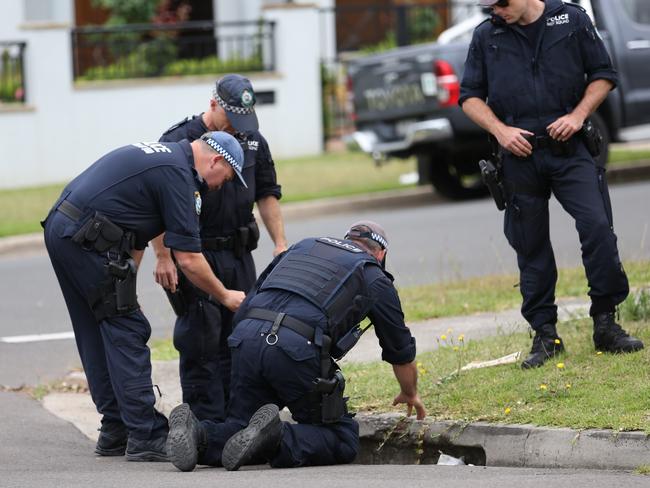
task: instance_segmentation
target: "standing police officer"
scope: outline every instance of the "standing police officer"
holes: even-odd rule
[[[343,240],[326,237],[304,239],[279,256],[266,268],[236,315],[236,327],[228,341],[233,353],[232,392],[226,422],[198,421],[186,403],[177,407],[171,412],[168,451],[171,462],[181,471],[191,471],[197,464],[222,465],[231,471],[251,462],[270,462],[272,467],[291,467],[351,463],[355,458],[359,449],[358,424],[347,411],[344,393],[345,380],[332,358],[340,358],[352,348],[363,331],[358,324],[367,316],[373,322],[382,350],[382,359],[392,364],[401,391],[394,399],[393,404],[406,403],[409,415],[415,407],[418,419],[425,418],[425,410],[417,392],[417,372],[414,361],[415,342],[404,322],[400,302],[390,274],[384,270],[387,242],[383,229],[373,221],[363,221],[353,225]],[[285,406],[289,408],[297,425],[279,421],[278,409]]]
[[[531,352],[522,364],[523,368],[537,367],[565,348],[556,331],[557,308],[554,302],[557,271],[549,234],[548,201],[552,192],[564,208],[576,221],[592,304],[590,310],[594,325],[593,339],[597,350],[613,352],[632,352],[643,348],[643,343],[627,334],[615,321],[615,307],[625,299],[629,291],[628,282],[619,257],[612,221],[612,213],[604,169],[596,164],[597,144],[584,135],[583,124],[617,84],[617,76],[601,39],[588,16],[581,7],[556,0],[480,0],[481,5],[492,7],[492,16],[476,28],[470,47],[461,86],[460,104],[467,115],[496,139],[500,147],[503,180],[507,191],[507,206],[505,216],[505,235],[517,254],[520,276],[520,289],[523,297],[522,314],[536,332]]]
[[[217,80],[208,111],[186,119],[165,132],[159,141],[194,140],[207,130],[225,131],[240,137],[244,151],[244,164],[242,172],[246,185],[227,183],[219,190],[205,195],[201,217],[201,236],[204,254],[214,272],[227,287],[247,291],[251,289],[256,279],[256,272],[251,251],[257,247],[259,231],[252,212],[256,201],[267,231],[275,244],[274,256],[286,250],[287,245],[279,203],[281,189],[276,180],[275,168],[266,140],[258,130],[258,121],[254,110],[255,95],[250,81],[239,75],[231,74]],[[174,343],[180,354],[180,376],[184,402],[189,404],[198,419],[224,420],[230,374],[230,351],[225,341],[232,331],[232,312],[225,307],[210,301],[193,287],[185,285],[181,275],[181,289],[187,305],[176,321],[174,332]],[[168,289],[175,289],[178,282],[177,272],[169,251],[159,238],[152,243],[157,254],[156,281]]]
[[[136,273],[144,248],[151,239],[165,230],[165,245],[174,250],[176,260],[187,278],[230,310],[236,310],[244,298],[244,292],[227,289],[214,275],[201,252],[199,225],[202,191],[219,187],[236,174],[241,179],[243,155],[240,145],[232,136],[223,132],[211,132],[192,143],[137,143],[114,150],[101,158],[66,186],[44,223],[46,246],[70,315],[78,349],[88,382],[91,396],[103,420],[95,453],[106,456],[126,455],[129,461],[166,461],[167,419],[154,408],[155,398],[152,385],[150,356],[147,344],[152,329],[136,301]]]

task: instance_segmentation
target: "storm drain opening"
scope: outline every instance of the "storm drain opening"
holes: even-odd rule
[[[417,464],[463,464],[479,466],[486,466],[486,452],[481,446],[464,446],[441,443],[431,443],[427,442],[422,444],[394,441],[379,441],[369,438],[360,438],[360,450],[354,464],[396,464],[400,465]]]

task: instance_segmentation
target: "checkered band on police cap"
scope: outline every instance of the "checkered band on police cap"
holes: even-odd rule
[[[228,133],[219,131],[207,132],[201,136],[201,140],[203,141],[226,160],[234,170],[243,185],[247,188],[246,183],[243,178],[242,173],[244,158],[243,151],[238,141]]]
[[[355,223],[351,225],[344,238],[367,238],[377,242],[385,250],[388,246],[388,242],[385,231],[382,226],[375,222],[368,220],[364,220]]]
[[[224,82],[224,77],[216,82],[216,86],[213,90],[213,97],[221,107],[225,109],[226,111],[241,115],[247,115],[255,112],[254,107],[255,99],[252,90],[248,90],[247,88],[243,88],[240,95],[237,100],[240,105],[236,105],[229,103],[220,96],[220,91],[221,87]]]

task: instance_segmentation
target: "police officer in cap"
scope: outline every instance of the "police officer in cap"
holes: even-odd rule
[[[244,163],[242,174],[246,184],[225,183],[219,191],[211,192],[205,196],[201,216],[201,235],[204,254],[216,276],[228,287],[246,291],[250,290],[256,280],[256,272],[251,251],[257,247],[259,232],[252,211],[256,201],[262,219],[275,246],[274,256],[285,250],[287,245],[279,202],[282,188],[277,184],[275,168],[267,142],[258,130],[258,123],[255,111],[255,94],[249,80],[239,75],[229,74],[218,80],[207,111],[176,124],[164,133],[160,141],[194,140],[207,130],[219,130],[231,133],[240,139],[244,152]],[[180,376],[184,402],[188,403],[199,419],[224,420],[230,375],[230,351],[225,341],[232,330],[232,312],[221,305],[206,299],[205,295],[186,283],[181,276],[180,287],[186,306],[177,319],[174,330],[174,343],[180,354]],[[174,290],[179,282],[179,277],[169,251],[159,238],[152,243],[158,257],[155,273],[156,281],[168,290]]]
[[[101,158],[67,185],[44,222],[46,246],[68,308],[79,352],[93,401],[102,417],[100,433],[95,452],[102,456],[126,455],[128,461],[166,461],[167,419],[154,409],[155,397],[152,385],[150,355],[147,344],[152,329],[136,301],[136,273],[144,248],[151,239],[165,231],[165,245],[172,249],[177,263],[189,281],[234,312],[244,299],[244,293],[227,288],[215,277],[201,252],[199,225],[202,195],[209,189],[216,189],[236,175],[242,181],[243,152],[238,141],[225,132],[208,132],[192,143],[138,143],[116,149]]]
[[[419,420],[425,417],[425,408],[417,393],[417,371],[414,361],[416,352],[414,339],[405,325],[399,299],[390,274],[385,271],[384,264],[388,244],[384,230],[374,222],[364,221],[353,224],[344,239],[325,237],[304,239],[279,256],[266,268],[236,315],[236,327],[228,342],[233,352],[232,390],[226,422],[198,421],[186,403],[180,405],[171,412],[168,451],[172,463],[181,471],[191,471],[197,463],[224,467],[234,471],[244,464],[267,462],[273,467],[291,467],[351,463],[359,450],[358,424],[347,410],[344,395],[345,381],[333,358],[341,358],[352,348],[363,331],[358,324],[367,317],[371,320],[382,349],[382,359],[392,364],[400,389],[392,404],[407,404],[409,416],[414,408]],[[279,421],[278,409],[287,406],[296,424]]]
[[[589,125],[583,126],[617,83],[617,75],[602,41],[585,11],[577,5],[556,0],[480,0],[480,4],[493,10],[491,17],[476,28],[466,61],[459,102],[466,114],[495,138],[500,148],[502,176],[507,192],[504,230],[507,239],[516,252],[520,271],[520,289],[523,297],[522,314],[535,331],[531,353],[522,363],[523,368],[538,367],[565,348],[556,330],[557,308],[554,302],[557,271],[549,234],[548,202],[551,192],[575,221],[580,240],[591,300],[590,314],[593,319],[593,339],[597,350],[612,352],[631,352],[644,348],[641,341],[628,335],[615,320],[615,307],[629,295],[628,281],[620,260],[613,228],[611,205],[604,170],[595,161],[598,151],[598,139]]]

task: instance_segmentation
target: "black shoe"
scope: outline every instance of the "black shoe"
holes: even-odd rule
[[[262,458],[268,460],[275,454],[281,440],[282,426],[277,405],[273,404],[266,404],[258,409],[251,418],[247,427],[232,436],[226,443],[222,452],[222,464],[229,471],[238,470],[242,465],[247,464],[252,460]]]
[[[545,324],[537,330],[534,338],[532,348],[528,357],[521,364],[521,369],[529,369],[541,366],[552,357],[564,351],[564,345],[562,340],[557,334],[556,329],[554,324]]]
[[[609,312],[596,315],[593,317],[594,325],[594,329],[593,338],[596,350],[617,353],[625,353],[637,351],[643,349],[644,345],[642,341],[629,335],[615,320],[615,316],[614,312]]]
[[[169,418],[170,430],[167,439],[167,451],[170,462],[181,471],[192,471],[196,466],[200,449],[206,445],[205,434],[198,420],[191,410],[189,404],[184,403],[174,408],[171,413]]]
[[[128,431],[125,425],[120,422],[105,422],[99,430],[100,432],[95,449],[95,453],[101,456],[121,456],[125,454],[128,436]]]
[[[129,437],[126,450],[126,457],[127,461],[142,462],[167,462],[168,460],[166,448],[166,436],[143,440]]]

